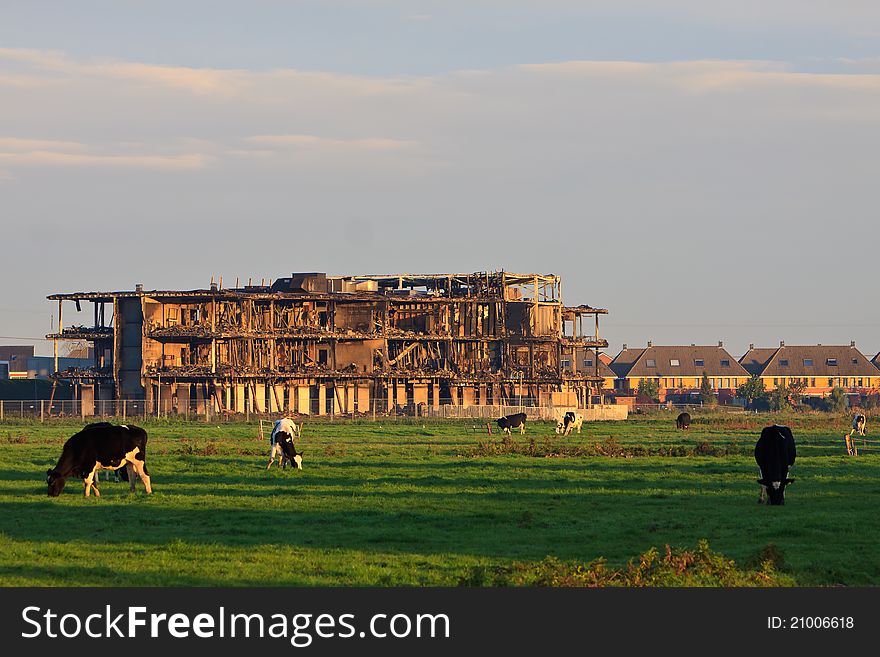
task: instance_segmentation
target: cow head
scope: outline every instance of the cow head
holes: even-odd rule
[[[279,433],[278,436],[280,438],[279,443],[286,459],[295,464],[298,470],[302,470],[302,452],[297,452],[292,438],[287,433]]]
[[[788,478],[778,481],[769,481],[765,479],[759,479],[758,482],[767,491],[768,505],[784,505],[784,497],[785,487],[789,484],[793,483],[793,479]]]
[[[555,432],[558,434],[562,433],[564,430],[564,420],[561,419],[557,421]]]
[[[53,497],[59,496],[64,487],[66,480],[56,469],[49,469],[47,472],[48,496]]]

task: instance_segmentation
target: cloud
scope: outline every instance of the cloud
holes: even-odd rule
[[[185,154],[169,156],[151,155],[104,155],[38,150],[18,152],[0,152],[0,164],[7,166],[90,167],[139,168],[161,170],[188,170],[204,168],[208,160],[203,154]]]
[[[345,139],[321,137],[305,134],[285,134],[281,135],[258,135],[245,138],[244,141],[263,146],[271,146],[284,148],[316,146],[353,148],[376,151],[392,151],[416,148],[419,144],[415,141],[373,137]]]
[[[38,150],[39,151],[80,151],[86,149],[86,145],[78,142],[7,137],[0,136],[0,151],[10,151],[17,152]]]

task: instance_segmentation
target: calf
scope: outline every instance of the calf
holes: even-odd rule
[[[500,418],[496,421],[498,425],[506,434],[511,435],[511,429],[519,427],[521,435],[525,433],[525,425],[527,417],[525,413],[518,413]]]
[[[277,455],[280,461],[280,466],[283,470],[288,462],[296,464],[297,469],[302,470],[302,452],[297,452],[293,441],[295,437],[299,437],[301,432],[301,426],[297,426],[290,418],[284,418],[275,422],[270,439],[270,457],[267,470],[271,468]]]
[[[131,491],[135,489],[134,473],[138,474],[148,494],[152,493],[151,482],[145,463],[147,435],[143,429],[132,425],[115,425],[104,422],[88,425],[66,441],[56,467],[47,471],[48,496],[57,497],[63,489],[68,477],[77,476],[84,480],[86,498],[94,490],[96,496],[101,496],[97,484],[97,472],[102,469],[115,470],[125,467]]]
[[[566,412],[562,418],[557,422],[556,431],[557,434],[561,433],[566,436],[570,434],[573,428],[580,434],[584,420],[584,415],[571,412]]]
[[[683,412],[677,416],[676,422],[676,426],[678,429],[687,430],[689,429],[689,425],[691,421],[691,417],[688,412]]]
[[[796,458],[796,451],[794,439],[790,428],[778,425],[774,425],[763,429],[755,447],[755,458],[761,473],[761,479],[757,480],[761,487],[761,491],[758,502],[763,503],[765,495],[770,505],[784,505],[784,492],[786,486],[795,480],[788,478],[788,473]]]

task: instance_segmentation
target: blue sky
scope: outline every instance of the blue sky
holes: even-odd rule
[[[333,273],[506,269],[561,273],[567,301],[609,307],[605,329],[614,350],[622,344],[725,341],[736,355],[750,344],[858,342],[865,352],[880,351],[880,316],[866,293],[879,268],[874,257],[880,116],[880,6],[871,2],[631,0],[421,1],[325,1],[274,2],[7,2],[0,23],[0,220],[15,236],[4,249],[0,336],[39,336],[47,331],[52,308],[43,298],[56,291],[203,286],[212,276],[275,277],[300,269]]]

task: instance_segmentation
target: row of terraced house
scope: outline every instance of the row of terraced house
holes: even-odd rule
[[[740,359],[733,358],[720,341],[716,346],[659,346],[648,342],[645,348],[630,348],[624,344],[621,352],[600,371],[605,377],[605,388],[612,388],[618,397],[634,397],[642,379],[658,383],[660,402],[688,403],[699,397],[704,373],[720,403],[732,403],[736,397],[736,389],[752,377],[759,377],[767,391],[790,386],[795,383],[804,385],[804,396],[818,398],[825,397],[835,388],[842,388],[853,398],[880,395],[880,353],[870,359],[859,351],[854,341],[847,345],[787,345],[781,341],[778,347],[756,347],[753,343]]]

